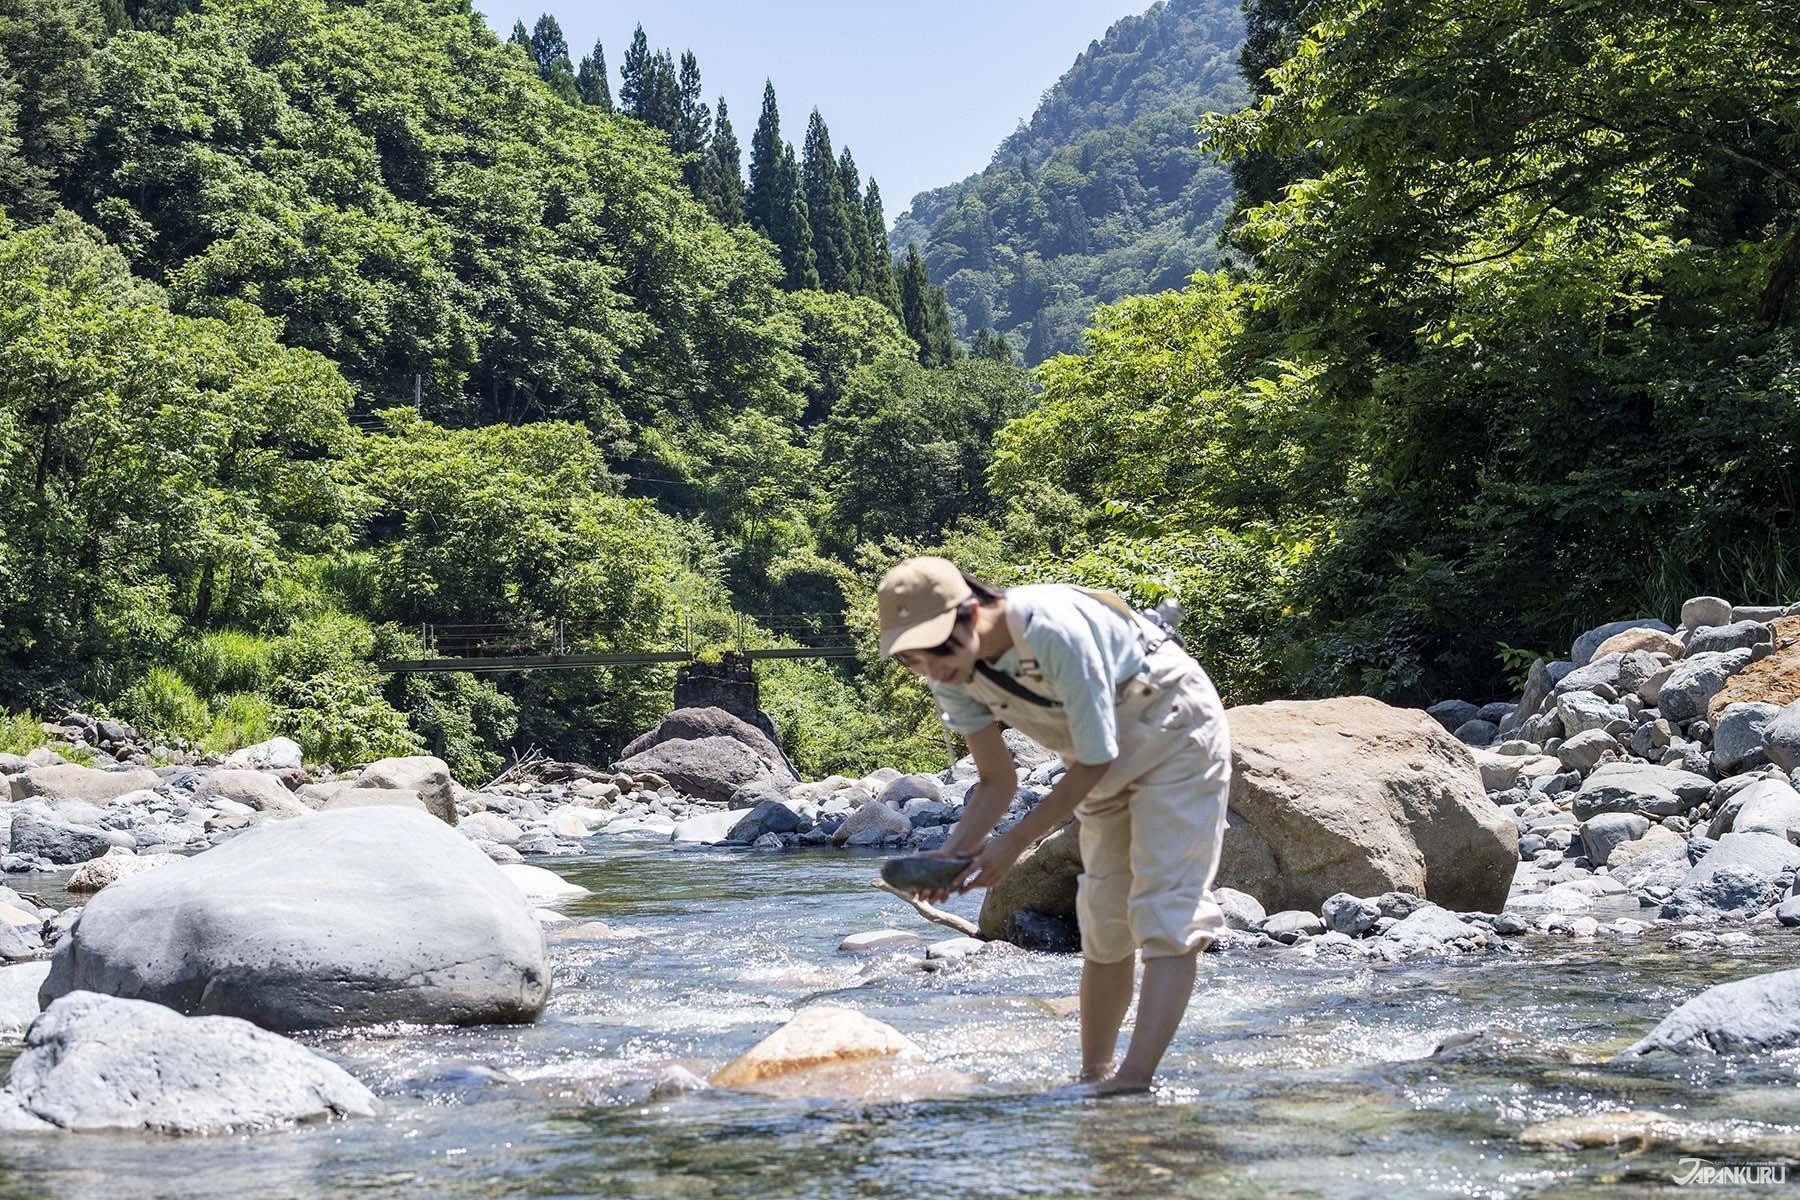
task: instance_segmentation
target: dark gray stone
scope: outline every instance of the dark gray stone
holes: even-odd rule
[[[1453,733],[1457,740],[1471,746],[1482,747],[1490,745],[1498,735],[1498,728],[1495,724],[1475,718],[1458,727]]]
[[[1773,632],[1769,625],[1757,621],[1742,620],[1719,626],[1697,628],[1687,637],[1686,648],[1688,655],[1725,652],[1749,648],[1760,643],[1772,642]]]
[[[1379,907],[1374,901],[1356,897],[1346,893],[1338,893],[1324,900],[1321,913],[1324,923],[1330,930],[1357,938],[1373,929],[1382,916]]]
[[[1426,712],[1452,733],[1465,724],[1478,718],[1480,709],[1477,705],[1463,700],[1444,700],[1427,708]]]
[[[14,813],[11,825],[10,848],[13,853],[38,857],[59,865],[79,864],[104,855],[114,844],[100,828],[72,824],[68,822],[27,812]]]
[[[881,872],[883,880],[891,886],[904,892],[939,891],[947,888],[975,861],[970,858],[942,858],[914,855],[889,860],[883,864]]]
[[[1326,926],[1318,915],[1300,910],[1286,910],[1269,915],[1261,925],[1261,932],[1283,944],[1292,944],[1303,936],[1315,936],[1326,932]]]
[[[759,838],[769,834],[799,833],[807,826],[804,818],[780,800],[765,799],[747,812],[726,834],[725,841],[754,843]]]
[[[1516,705],[1505,701],[1494,701],[1482,706],[1476,718],[1498,726],[1514,715]]]
[[[1017,910],[1008,916],[1005,941],[1024,949],[1059,953],[1079,951],[1080,947],[1080,936],[1078,924],[1074,918],[1037,912],[1032,910]]]

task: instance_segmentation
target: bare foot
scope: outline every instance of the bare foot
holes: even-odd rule
[[[1049,1091],[1048,1095],[1056,1099],[1084,1100],[1150,1093],[1151,1083],[1120,1079],[1117,1075],[1095,1079],[1087,1079]]]

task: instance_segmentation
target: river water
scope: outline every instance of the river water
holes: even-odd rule
[[[1197,995],[1153,1096],[1092,1102],[1045,1095],[1068,1080],[1077,1058],[1076,958],[994,948],[935,973],[919,969],[917,952],[851,958],[835,951],[845,934],[890,926],[949,936],[870,886],[878,860],[828,852],[690,851],[601,839],[594,855],[541,862],[593,891],[563,910],[590,925],[552,941],[556,991],[534,1028],[384,1029],[306,1039],[367,1083],[388,1106],[385,1117],[238,1136],[178,1139],[111,1135],[13,1136],[0,1145],[0,1198],[281,1197],[894,1197],[1466,1197],[1743,1194],[1743,1188],[1679,1187],[1695,1156],[1724,1167],[1800,1148],[1800,1058],[1652,1060],[1616,1067],[1606,1059],[1703,986],[1792,965],[1794,932],[1767,929],[1747,951],[1669,951],[1659,930],[1640,940],[1585,943],[1530,936],[1521,952],[1372,966],[1270,950],[1204,955]],[[879,1078],[874,1098],[774,1098],[719,1090],[653,1097],[652,1081],[673,1063],[707,1075],[815,999],[844,1004],[898,1027],[925,1048],[929,1065],[915,1075]],[[1518,1135],[1539,1122],[1618,1109],[1654,1109],[1690,1127],[1669,1145],[1572,1151],[1526,1149]],[[951,906],[973,916],[974,896]]]

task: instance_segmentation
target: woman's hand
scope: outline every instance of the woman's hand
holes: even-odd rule
[[[975,857],[974,861],[952,886],[957,892],[966,892],[977,887],[990,889],[1002,881],[1030,843],[1017,836],[1018,826],[991,838]]]

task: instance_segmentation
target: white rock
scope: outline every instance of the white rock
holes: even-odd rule
[[[227,757],[223,765],[228,769],[267,769],[276,770],[297,769],[302,766],[302,751],[297,743],[285,737],[278,736],[263,742],[242,748]]]
[[[887,929],[864,932],[850,935],[841,942],[838,948],[840,953],[857,954],[899,949],[923,943],[926,939],[918,933],[901,930]]]
[[[528,901],[559,900],[590,894],[589,889],[565,880],[547,869],[525,864],[503,864],[496,868],[503,876],[515,885]]]

